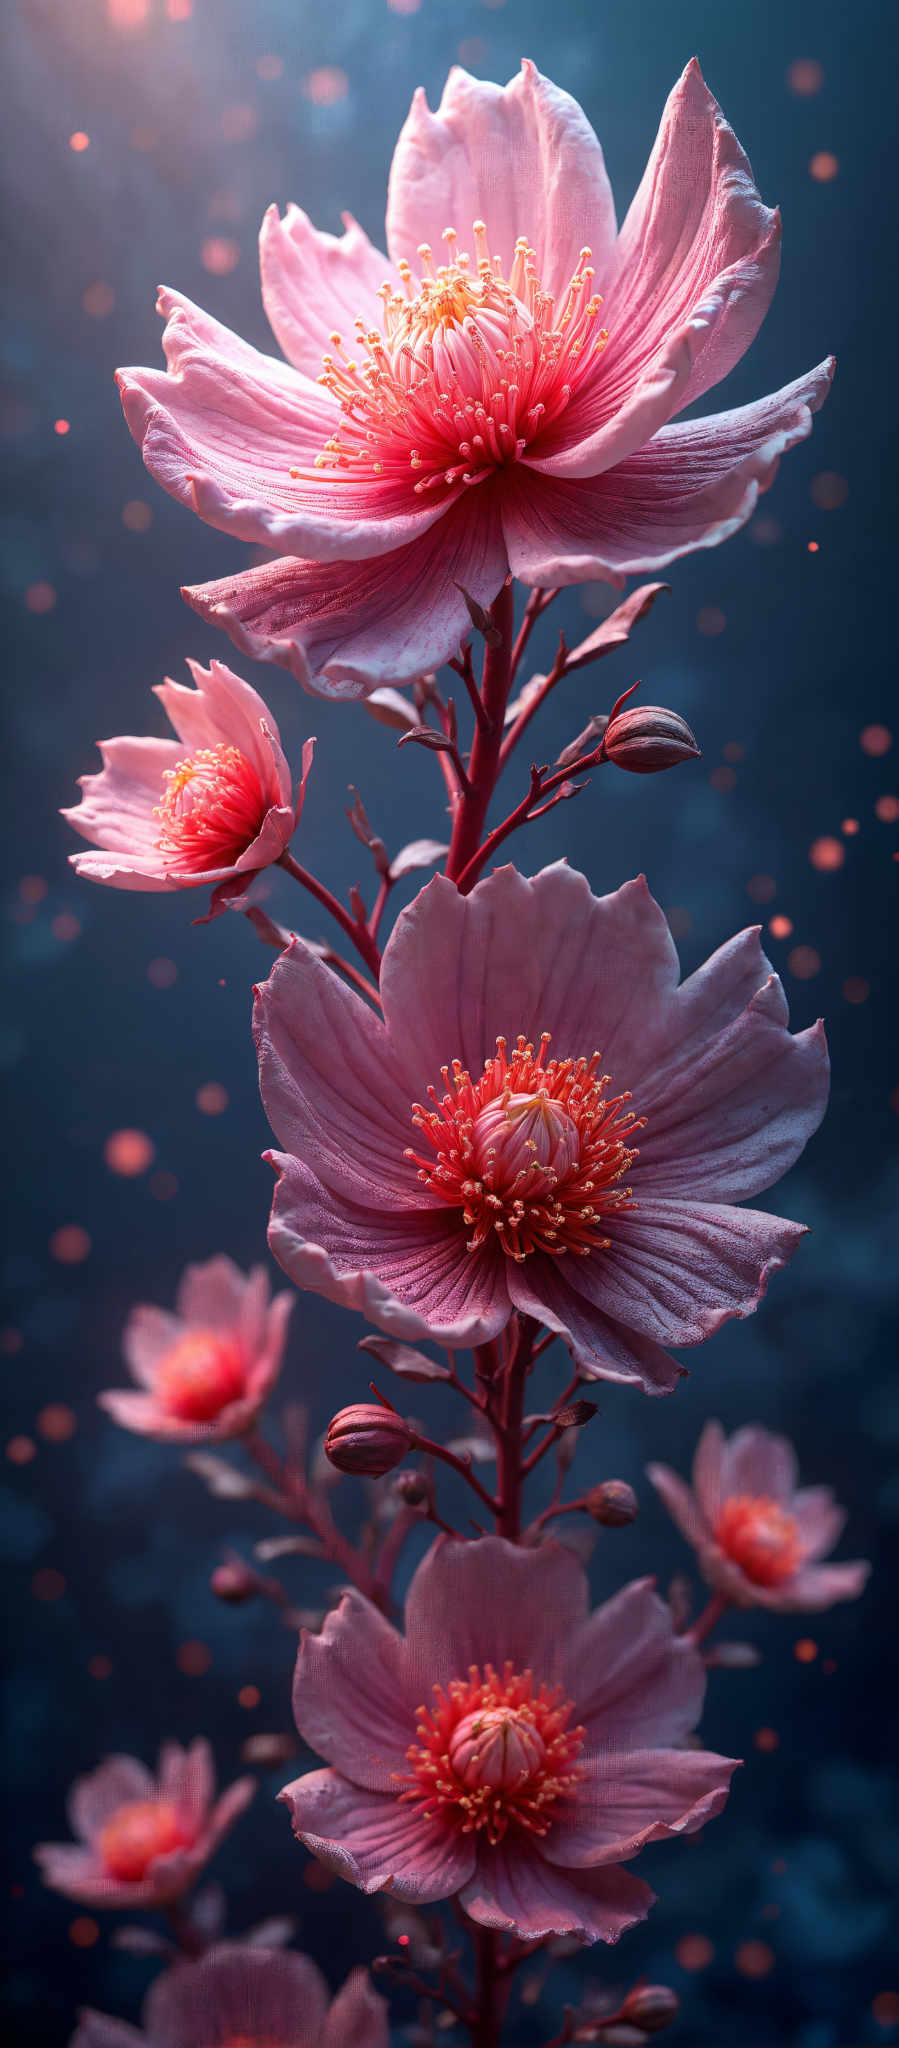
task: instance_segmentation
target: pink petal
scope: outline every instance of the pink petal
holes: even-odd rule
[[[553,1825],[541,1845],[541,1852],[549,1862],[568,1868],[628,1860],[651,1841],[694,1833],[723,1810],[736,1761],[700,1750],[667,1748],[623,1750],[606,1748],[586,1760],[586,1775],[567,1813]]]
[[[806,1231],[805,1226],[755,1210],[695,1202],[640,1198],[634,1211],[619,1216],[607,1215],[603,1226],[611,1242],[608,1249],[571,1265],[571,1285],[608,1315],[662,1344],[689,1345],[703,1341],[731,1317],[751,1314],[766,1293],[769,1276],[789,1262]]]
[[[390,1335],[411,1340],[429,1335],[450,1347],[463,1348],[495,1337],[508,1321],[511,1311],[502,1262],[484,1253],[469,1254],[455,1212],[380,1213],[336,1200],[301,1163],[282,1154],[270,1154],[279,1174],[269,1228],[269,1246],[295,1284],[361,1313]]]
[[[847,1521],[847,1513],[835,1500],[831,1489],[826,1486],[801,1489],[795,1493],[790,1504],[790,1511],[797,1523],[804,1559],[816,1561],[830,1552],[838,1541]]]
[[[388,2006],[385,2000],[376,1993],[367,1970],[358,1967],[351,1972],[332,2002],[323,2035],[322,2048],[389,2048]]]
[[[144,2014],[147,2040],[156,2048],[207,2048],[208,2043],[243,2038],[255,2041],[290,2044],[290,2048],[315,2048],[327,2019],[328,1991],[318,1967],[305,1955],[225,1942],[194,1962],[181,1962],[158,1978],[148,1993]]]
[[[600,475],[571,478],[515,474],[505,488],[502,521],[513,575],[534,585],[563,585],[599,578],[617,582],[627,575],[656,570],[686,554],[718,545],[746,523],[760,496],[773,482],[781,454],[806,438],[833,376],[833,359],[829,359],[807,375],[773,395],[735,410],[663,428]]]
[[[683,1743],[695,1727],[702,1709],[706,1680],[701,1656],[684,1637],[675,1635],[670,1610],[654,1591],[654,1581],[645,1578],[631,1583],[592,1613],[570,1642],[564,1678],[565,1690],[575,1701],[578,1719],[586,1726],[588,1744],[601,1750],[676,1746]]]
[[[152,1389],[155,1384],[156,1369],[160,1361],[185,1334],[180,1318],[153,1305],[141,1304],[132,1310],[124,1330],[122,1344],[125,1361],[134,1378],[145,1388]]]
[[[213,1808],[199,1848],[202,1848],[204,1861],[210,1857],[255,1797],[257,1789],[257,1780],[251,1776],[246,1775],[233,1782],[220,1796]]]
[[[868,1561],[853,1561],[842,1564],[817,1565],[811,1564],[803,1566],[791,1583],[792,1603],[796,1610],[821,1611],[835,1603],[860,1597],[872,1570]]]
[[[638,1384],[646,1394],[657,1395],[673,1391],[684,1371],[656,1342],[614,1321],[576,1289],[562,1263],[540,1253],[528,1257],[523,1266],[509,1265],[507,1283],[511,1299],[520,1311],[533,1316],[564,1339],[584,1379],[600,1379],[627,1384]]]
[[[390,178],[387,220],[388,247],[395,261],[404,258],[419,272],[418,245],[430,243],[436,264],[443,260],[442,232],[447,226],[457,229],[460,249],[472,248],[471,227],[477,219],[485,221],[491,255],[500,257],[505,275],[510,275],[517,239],[524,234],[534,248],[541,284],[558,296],[575,273],[581,247],[589,246],[599,272],[610,260],[615,234],[614,205],[599,143],[579,105],[525,60],[519,74],[504,88],[474,78],[456,66],[451,70],[438,110],[431,114],[423,90],[417,92],[397,145]]]
[[[321,1861],[368,1894],[388,1889],[395,1895],[424,1905],[455,1894],[472,1874],[476,1854],[470,1837],[459,1835],[423,1818],[419,1809],[401,1803],[398,1797],[362,1790],[328,1769],[299,1778],[278,1796],[289,1806],[294,1831]]]
[[[196,687],[191,690],[169,679],[154,689],[188,754],[220,744],[235,746],[252,764],[270,804],[290,808],[292,804],[291,770],[281,747],[278,727],[266,703],[253,688],[222,663],[214,660],[205,671],[198,662],[187,660]]]
[[[404,1647],[397,1632],[360,1593],[354,1590],[345,1592],[338,1608],[327,1615],[320,1633],[302,1632],[293,1686],[294,1713],[299,1733],[308,1746],[345,1776],[372,1791],[395,1791],[395,1773],[405,1771],[405,1753],[415,1738],[416,1710],[421,1698],[421,1679],[408,1682]]]
[[[549,1865],[528,1839],[524,1845],[507,1839],[498,1848],[479,1847],[476,1875],[461,1894],[460,1902],[470,1917],[482,1925],[509,1930],[525,1940],[540,1939],[552,1934],[570,1934],[584,1941],[614,1943],[626,1930],[645,1919],[656,1897],[647,1885],[627,1870],[614,1866],[574,1873]]]
[[[65,1844],[37,1844],[33,1852],[44,1883],[65,1896],[82,1901],[92,1901],[104,1887],[108,1888],[112,1881],[102,1876],[97,1860],[92,1851],[84,1846]]]
[[[267,317],[286,358],[293,366],[315,380],[322,371],[324,354],[333,354],[332,333],[338,331],[352,351],[356,320],[361,317],[367,329],[382,328],[383,306],[377,292],[386,279],[396,287],[399,282],[389,262],[350,215],[344,214],[345,233],[339,237],[317,230],[299,207],[290,204],[282,220],[276,205],[268,207],[260,231],[259,248],[262,297]]]
[[[537,1683],[555,1684],[561,1676],[564,1644],[569,1632],[584,1625],[588,1610],[588,1587],[583,1569],[570,1551],[552,1540],[535,1550],[521,1548],[494,1536],[467,1541],[441,1537],[426,1554],[413,1577],[406,1600],[404,1627],[419,1670],[427,1670],[431,1685],[466,1676],[469,1666],[490,1664],[500,1672],[508,1659],[518,1670],[530,1668]],[[422,1680],[418,1676],[418,1700],[422,1698]]]
[[[201,617],[223,628],[238,648],[253,658],[286,666],[310,693],[345,700],[362,697],[383,684],[407,683],[452,657],[471,624],[458,583],[485,607],[493,603],[508,571],[493,488],[484,484],[470,489],[433,524],[374,561],[280,560],[182,592]]]
[[[411,477],[349,477],[342,471],[316,468],[316,460],[340,420],[336,403],[319,385],[271,357],[262,355],[178,294],[162,291],[157,304],[167,319],[164,341],[169,373],[134,367],[116,373],[127,422],[151,473],[164,488],[213,526],[244,540],[322,561],[377,556],[408,541],[439,519],[451,499],[449,493],[415,494]]]
[[[79,778],[83,794],[79,804],[60,813],[81,836],[125,856],[155,855],[157,870],[160,865],[157,848],[160,827],[154,812],[162,793],[164,772],[175,767],[184,752],[177,742],[163,739],[123,736],[99,743],[103,764],[101,772]]]
[[[727,1442],[723,1458],[721,1483],[723,1495],[763,1495],[772,1497],[789,1509],[797,1486],[798,1470],[794,1447],[788,1439],[773,1434],[759,1424],[750,1424],[739,1429]]]
[[[92,1843],[118,1808],[128,1803],[154,1799],[157,1790],[154,1778],[145,1765],[137,1759],[121,1754],[109,1755],[93,1772],[78,1778],[72,1786],[67,1803],[67,1813],[73,1833],[87,1843]]]
[[[146,2048],[146,2037],[143,2032],[121,2021],[94,2011],[83,2009],[80,2014],[78,2027],[69,2044],[69,2048]]]
[[[704,1537],[708,1537],[710,1533],[694,1493],[672,1469],[661,1463],[650,1463],[646,1468],[647,1475],[672,1519],[688,1542],[695,1545]]]
[[[707,1522],[713,1528],[717,1522],[723,1493],[723,1473],[726,1439],[721,1424],[711,1419],[704,1427],[699,1439],[693,1461],[692,1478],[696,1499]]]
[[[187,1266],[180,1280],[176,1299],[177,1313],[182,1325],[203,1329],[211,1328],[224,1332],[236,1332],[240,1327],[248,1290],[252,1286],[255,1294],[258,1287],[258,1276],[263,1269],[256,1268],[251,1281],[227,1255],[220,1254],[201,1264]]]
[[[163,1797],[174,1800],[199,1825],[209,1810],[215,1795],[215,1775],[211,1747],[205,1738],[199,1737],[186,1748],[175,1742],[165,1742],[161,1748],[158,1769],[159,1790]]]

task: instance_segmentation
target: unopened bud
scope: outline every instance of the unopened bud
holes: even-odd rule
[[[667,1986],[651,1984],[636,1988],[629,1994],[621,2008],[621,2017],[642,2030],[644,2034],[653,2034],[661,2031],[673,2022],[679,2010],[680,2001],[675,1991]]]
[[[408,1423],[391,1409],[373,1403],[352,1405],[340,1411],[330,1423],[325,1440],[325,1452],[331,1463],[341,1472],[369,1476],[383,1475],[401,1462],[413,1445],[414,1437]]]
[[[637,1498],[633,1489],[628,1483],[612,1479],[595,1486],[586,1496],[585,1502],[588,1512],[595,1521],[607,1527],[625,1526],[636,1519],[639,1511]]]
[[[230,1604],[239,1604],[255,1597],[258,1591],[258,1581],[256,1575],[245,1566],[240,1559],[234,1558],[222,1563],[213,1570],[210,1582],[211,1591],[219,1599]]]
[[[395,1490],[406,1506],[415,1507],[428,1505],[432,1496],[432,1488],[430,1482],[424,1473],[412,1470],[399,1475],[395,1483]]]
[[[699,758],[700,751],[694,736],[684,720],[674,712],[659,706],[642,706],[625,709],[610,721],[604,736],[604,753],[607,758],[622,769],[640,774],[660,772],[687,760]]]

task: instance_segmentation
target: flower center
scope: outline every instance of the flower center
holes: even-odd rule
[[[162,1359],[154,1372],[154,1390],[162,1406],[177,1419],[197,1422],[214,1420],[222,1409],[240,1397],[245,1392],[245,1369],[242,1353],[236,1340],[209,1330],[193,1331],[180,1339]]]
[[[497,1038],[497,1056],[487,1061],[477,1084],[456,1060],[442,1071],[447,1093],[428,1090],[433,1109],[413,1104],[413,1119],[437,1157],[428,1161],[409,1147],[406,1155],[419,1165],[419,1179],[446,1204],[459,1208],[472,1233],[467,1248],[475,1251],[495,1233],[504,1252],[519,1262],[536,1250],[559,1256],[571,1250],[585,1257],[610,1243],[600,1234],[603,1215],[634,1208],[630,1187],[621,1182],[638,1154],[626,1142],[646,1121],[631,1114],[629,1092],[607,1100],[609,1076],[599,1073],[600,1054],[587,1059],[546,1060],[551,1035],[543,1034],[536,1057],[533,1045],[520,1036],[510,1060],[505,1038]]]
[[[321,382],[341,405],[341,424],[316,460],[316,467],[397,476],[413,472],[415,491],[480,482],[494,470],[514,463],[566,408],[575,389],[591,378],[609,335],[596,325],[601,299],[592,292],[591,250],[582,248],[575,273],[559,302],[541,286],[528,237],[519,237],[509,278],[504,277],[499,257],[491,258],[484,223],[473,225],[476,259],[458,250],[455,229],[443,230],[447,261],[435,270],[430,246],[419,247],[421,274],[416,280],[407,262],[397,263],[403,290],[385,282],[380,291],[383,309],[381,330],[355,321],[357,358],[347,355],[340,334],[329,337],[336,354],[325,356]]]
[[[202,749],[164,774],[165,791],[154,813],[161,823],[157,846],[172,871],[196,872],[231,865],[257,836],[269,806],[255,767],[236,747],[220,744],[211,749]]]
[[[717,1544],[753,1582],[765,1586],[775,1586],[794,1575],[801,1561],[801,1551],[796,1520],[782,1509],[777,1501],[767,1496],[730,1496],[723,1503],[715,1533]]]
[[[446,1688],[434,1685],[434,1708],[420,1707],[416,1733],[419,1740],[406,1751],[413,1773],[400,1797],[421,1807],[424,1817],[447,1820],[461,1833],[485,1831],[492,1845],[500,1841],[511,1825],[538,1836],[545,1836],[564,1802],[572,1797],[584,1774],[575,1762],[583,1746],[584,1729],[568,1727],[574,1704],[561,1698],[561,1687],[535,1686],[531,1670],[518,1673],[507,1663],[500,1677],[491,1665],[470,1667],[467,1679],[453,1679]]]
[[[137,1882],[143,1879],[154,1860],[188,1845],[190,1838],[185,1834],[175,1803],[168,1801],[147,1800],[128,1803],[118,1808],[104,1826],[98,1838],[99,1855],[109,1874],[122,1881]]]

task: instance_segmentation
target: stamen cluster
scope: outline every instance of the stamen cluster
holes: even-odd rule
[[[583,1747],[584,1729],[568,1727],[574,1703],[563,1699],[561,1686],[536,1685],[530,1668],[518,1674],[507,1662],[500,1677],[491,1665],[469,1667],[468,1675],[434,1687],[435,1706],[418,1708],[417,1742],[406,1751],[413,1777],[400,1799],[420,1806],[425,1818],[447,1820],[462,1834],[483,1832],[492,1846],[501,1841],[511,1826],[542,1838],[548,1831],[564,1803],[572,1798],[584,1774],[575,1762]]]
[[[157,845],[172,870],[200,872],[231,865],[257,837],[268,807],[258,773],[252,763],[233,745],[219,744],[210,749],[201,749],[164,773],[165,791],[153,814],[161,821]]]
[[[801,1562],[801,1549],[797,1522],[774,1498],[767,1496],[731,1495],[723,1503],[715,1532],[717,1544],[741,1569],[751,1581],[764,1586],[776,1586],[795,1574]]]

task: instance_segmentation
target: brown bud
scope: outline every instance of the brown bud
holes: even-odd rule
[[[667,1986],[650,1984],[636,1988],[629,1994],[621,2008],[621,2017],[640,2028],[646,2034],[653,2034],[661,2031],[673,2022],[679,2010],[680,2001],[674,1990]]]
[[[240,1604],[256,1596],[259,1583],[257,1576],[235,1556],[216,1567],[212,1573],[210,1583],[211,1590],[217,1598],[230,1604]]]
[[[433,1489],[425,1473],[412,1470],[399,1475],[395,1483],[396,1491],[406,1506],[414,1507],[424,1506],[430,1504]]]
[[[679,715],[660,706],[644,706],[625,709],[611,719],[604,736],[604,751],[607,758],[622,769],[639,774],[654,773],[670,768],[686,760],[699,758],[701,751],[689,727]]]
[[[629,1483],[612,1479],[595,1486],[586,1496],[587,1511],[596,1522],[609,1527],[624,1526],[633,1522],[637,1517],[639,1509],[636,1495]]]
[[[324,1448],[329,1461],[341,1472],[370,1476],[380,1476],[399,1464],[411,1448],[415,1439],[408,1423],[392,1410],[381,1405],[359,1403],[341,1410],[333,1419],[327,1431]]]

